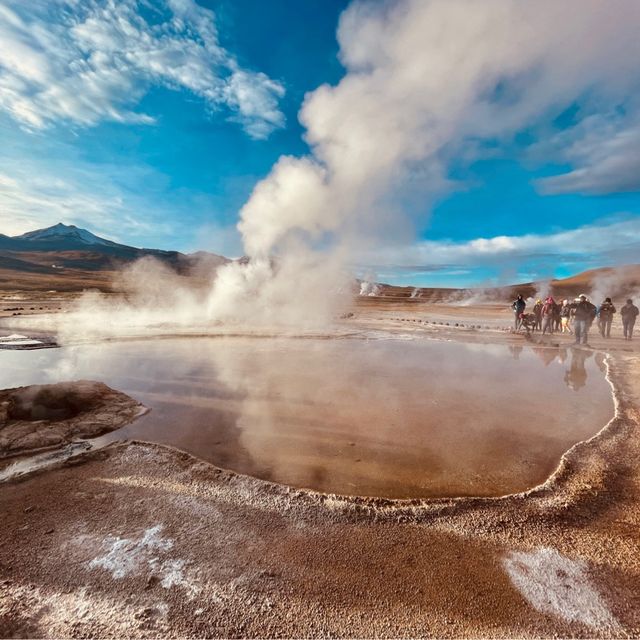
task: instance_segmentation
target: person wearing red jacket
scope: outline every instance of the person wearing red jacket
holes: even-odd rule
[[[542,331],[543,335],[548,332],[553,334],[556,314],[556,304],[553,298],[550,296],[545,299],[542,309]]]

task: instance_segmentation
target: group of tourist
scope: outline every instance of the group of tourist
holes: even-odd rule
[[[522,295],[518,295],[517,299],[511,304],[515,317],[515,330],[525,328],[527,332],[541,330],[542,334],[558,332],[563,333],[575,334],[575,343],[587,344],[588,333],[591,326],[596,319],[600,333],[603,338],[609,338],[614,314],[618,311],[608,296],[597,308],[586,295],[582,294],[574,300],[565,299],[557,303],[552,296],[548,296],[544,301],[540,299],[536,300],[531,313],[526,313],[526,302]],[[636,319],[640,312],[629,298],[619,312],[622,320],[624,339],[631,340]]]

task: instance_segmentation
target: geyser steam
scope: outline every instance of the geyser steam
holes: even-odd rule
[[[341,15],[337,36],[346,73],[337,86],[324,85],[307,95],[299,115],[311,153],[304,157],[281,156],[266,178],[258,183],[240,213],[239,227],[249,261],[221,267],[207,292],[193,292],[184,284],[161,288],[163,295],[149,296],[148,291],[159,287],[150,271],[136,284],[137,291],[122,304],[109,332],[133,323],[150,324],[206,325],[215,322],[305,325],[327,321],[350,290],[343,266],[365,251],[371,252],[382,235],[386,243],[406,240],[410,222],[400,213],[407,202],[426,202],[452,186],[446,175],[451,157],[477,158],[483,140],[504,140],[526,126],[551,122],[562,110],[588,94],[599,110],[623,105],[640,75],[640,49],[637,32],[640,21],[640,4],[635,0],[578,0],[523,2],[519,0],[402,0],[381,3],[355,2]],[[86,321],[100,333],[106,331],[94,299],[82,301]],[[583,109],[588,112],[590,102],[585,99]],[[112,304],[100,301],[103,311]]]

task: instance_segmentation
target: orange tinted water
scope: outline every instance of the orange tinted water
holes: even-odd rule
[[[547,478],[568,448],[600,430],[613,415],[613,403],[601,356],[589,351],[404,340],[200,338],[119,342],[31,352],[2,352],[0,387],[82,378],[100,380],[135,397],[153,409],[147,416],[109,436],[114,439],[135,438],[174,445],[225,468],[291,485],[338,493],[398,497],[501,495],[530,488]]]

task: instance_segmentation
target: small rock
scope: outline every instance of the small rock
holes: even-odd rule
[[[155,575],[151,575],[148,579],[146,584],[145,589],[150,589],[156,586],[160,581],[159,577]]]
[[[50,529],[45,530],[45,532],[44,532],[46,535],[54,533],[55,529],[54,528],[50,528]]]

